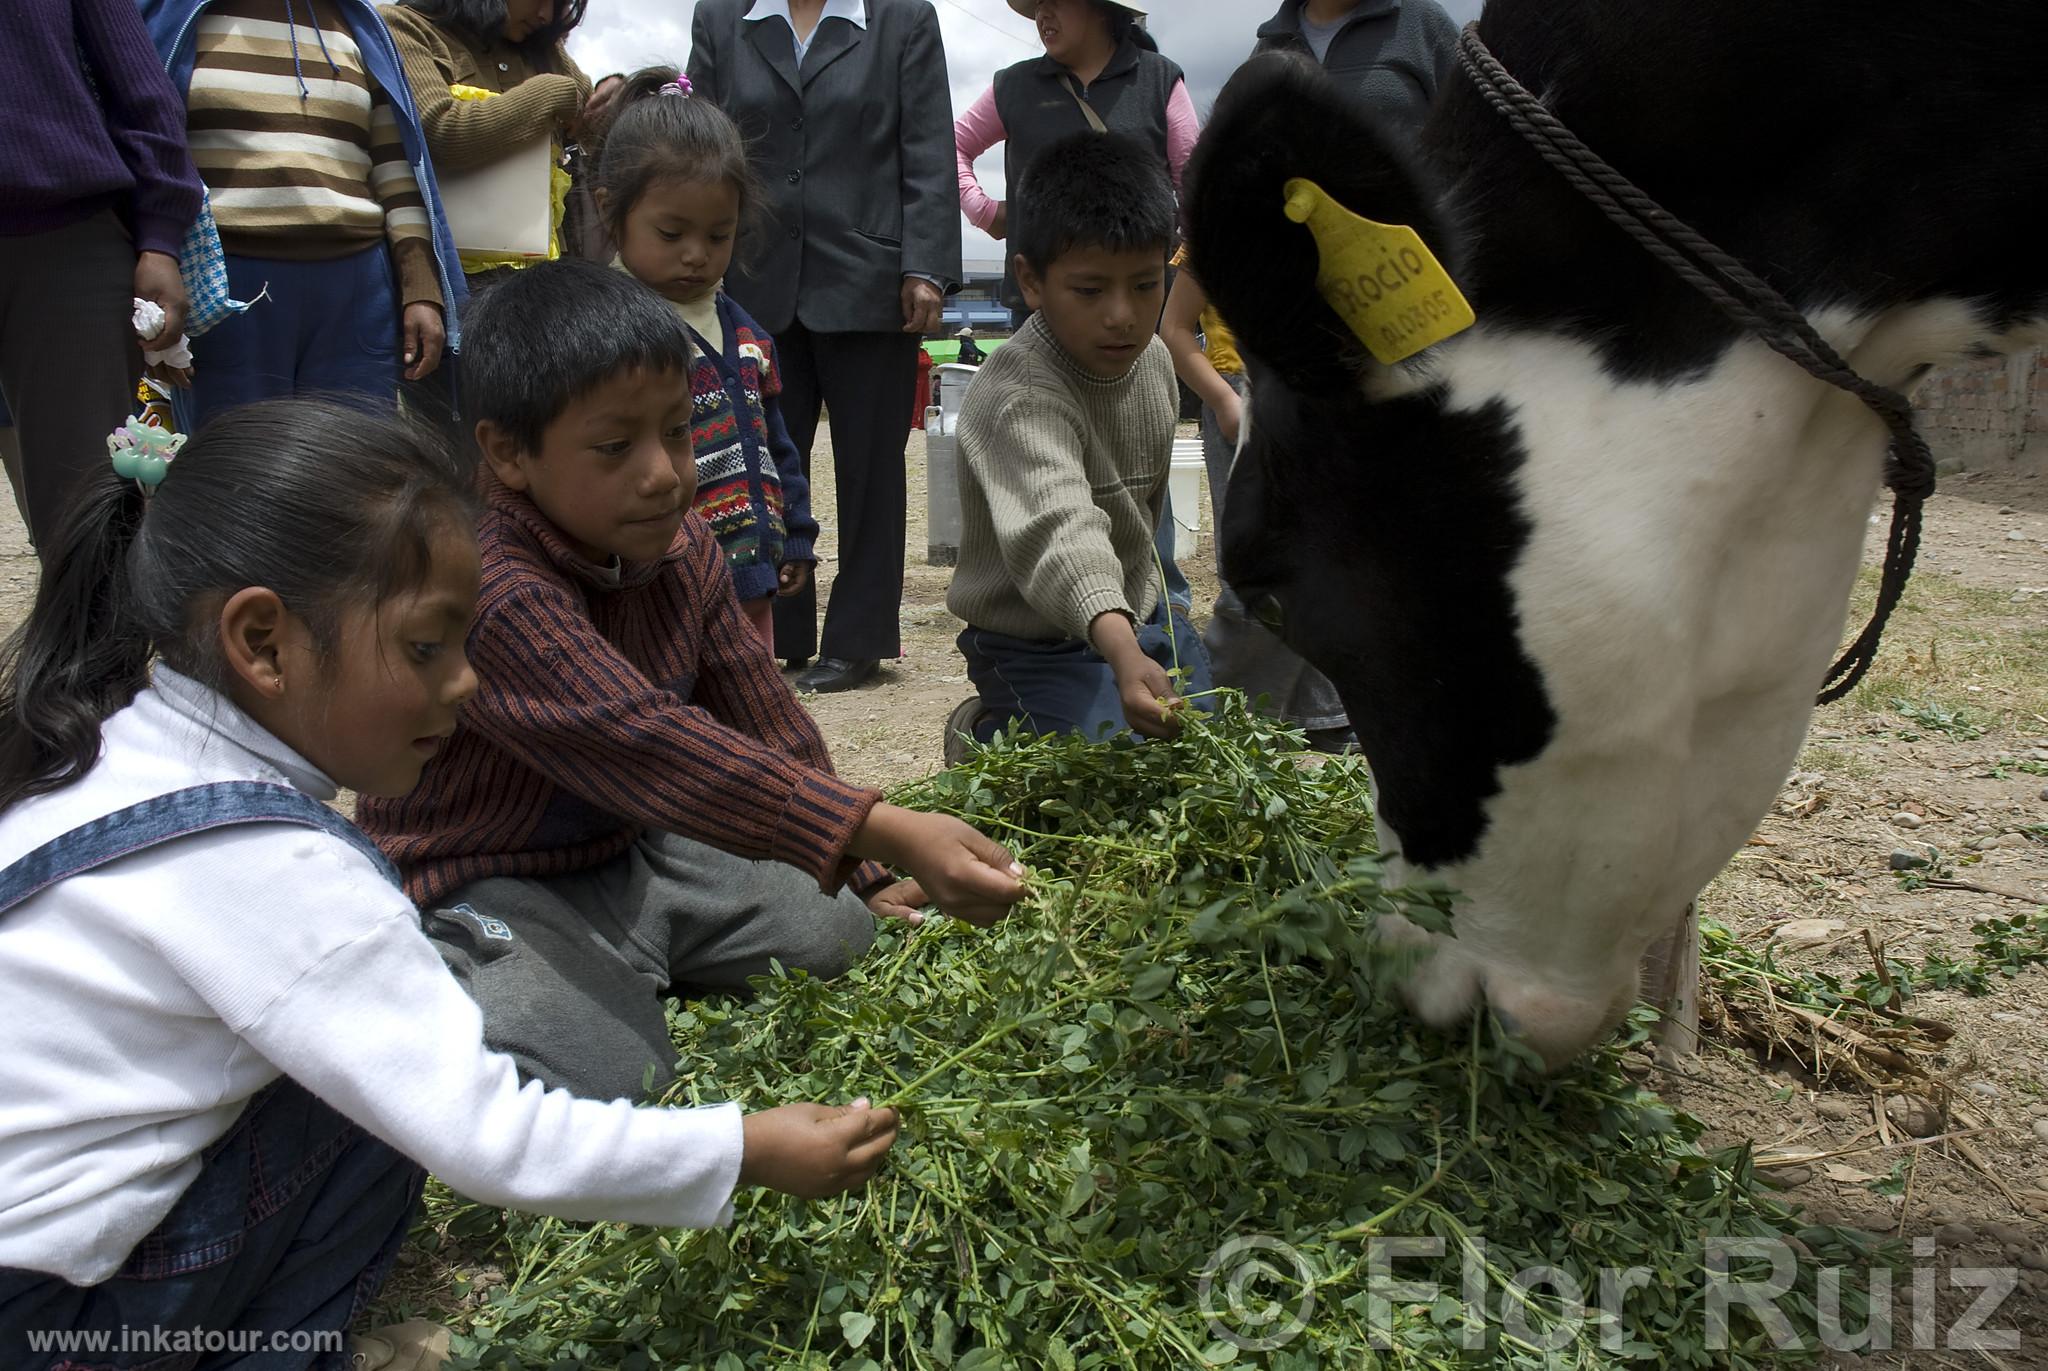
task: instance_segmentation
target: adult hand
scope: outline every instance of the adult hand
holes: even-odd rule
[[[778,570],[778,584],[777,595],[786,597],[799,594],[812,580],[814,563],[798,561],[783,563]]]
[[[743,1121],[743,1155],[738,1179],[741,1184],[759,1185],[806,1199],[822,1199],[861,1187],[877,1170],[896,1137],[899,1120],[895,1109],[876,1109],[863,1097],[846,1106],[830,1107],[808,1104],[791,1104],[747,1115]]]
[[[406,306],[403,313],[405,379],[417,381],[432,373],[441,359],[446,336],[442,312],[439,306],[425,302],[414,302]]]
[[[933,332],[938,326],[942,316],[944,296],[939,287],[921,277],[905,277],[901,288],[901,301],[904,320],[904,332],[917,335]]]
[[[189,302],[176,257],[157,251],[144,251],[137,254],[132,283],[134,297],[151,301],[164,310],[165,322],[156,339],[167,347],[175,342],[183,332],[189,309]]]
[[[1000,240],[1005,238],[1007,233],[1007,202],[997,202],[996,214],[993,222],[986,231],[993,238]]]
[[[145,375],[161,383],[180,389],[190,389],[194,368],[175,368],[164,362],[145,366]]]
[[[903,880],[883,888],[868,898],[866,903],[871,913],[879,919],[898,919],[914,926],[923,923],[922,907],[931,903],[916,880]]]
[[[573,131],[578,139],[600,139],[616,111],[616,102],[625,82],[623,75],[613,74],[605,77],[597,83],[576,119]]]

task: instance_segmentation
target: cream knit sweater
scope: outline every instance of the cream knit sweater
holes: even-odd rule
[[[960,557],[948,596],[948,609],[974,627],[1031,640],[1086,639],[1091,622],[1103,612],[1122,611],[1143,624],[1157,607],[1160,580],[1152,544],[1171,457],[1178,394],[1167,346],[1155,336],[1126,375],[1113,381],[1096,377],[1069,357],[1036,314],[1013,339],[990,356],[971,386],[959,416],[962,519]]]

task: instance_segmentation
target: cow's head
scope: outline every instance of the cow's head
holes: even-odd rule
[[[1461,117],[1513,148],[1501,154],[1550,199],[1528,205],[1467,158],[1457,186],[1433,184],[1418,158],[1390,146],[1315,67],[1278,56],[1248,63],[1222,95],[1189,173],[1190,264],[1240,341],[1252,395],[1220,532],[1223,572],[1251,609],[1338,686],[1371,767],[1383,844],[1395,872],[1435,873],[1464,894],[1452,940],[1440,941],[1407,986],[1410,1002],[1431,1022],[1456,1022],[1482,998],[1553,1064],[1573,1055],[1617,1024],[1637,995],[1640,959],[1750,832],[1798,752],[1816,688],[1841,630],[1883,449],[1876,422],[1716,320],[1698,299],[1660,294],[1678,283],[1582,205],[1463,87]],[[1370,220],[1412,226],[1471,294],[1479,325],[1399,366],[1378,365],[1317,290],[1318,244],[1283,211],[1289,180],[1303,176]],[[1580,274],[1580,286],[1542,279],[1553,248],[1555,269]]]

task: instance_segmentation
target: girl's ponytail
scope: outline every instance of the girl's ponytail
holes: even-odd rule
[[[135,614],[129,567],[130,553],[143,520],[145,500],[137,484],[103,468],[81,482],[70,511],[47,553],[32,612],[0,650],[0,811],[23,798],[53,791],[83,776],[99,759],[101,724],[146,685],[151,636]]]

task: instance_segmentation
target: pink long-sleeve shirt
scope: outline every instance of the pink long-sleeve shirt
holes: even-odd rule
[[[985,232],[990,229],[1002,204],[983,190],[973,167],[977,158],[1008,137],[997,110],[993,84],[956,120],[955,131],[959,190],[962,209],[969,222]],[[1181,187],[1183,169],[1199,135],[1199,119],[1184,81],[1176,81],[1169,95],[1166,109],[1168,169],[1177,193]]]

